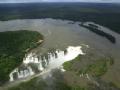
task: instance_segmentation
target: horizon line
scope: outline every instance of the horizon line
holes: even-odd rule
[[[0,2],[0,4],[18,4],[22,3],[20,4],[25,3],[25,4],[29,3],[27,4],[32,3],[103,3],[108,4],[106,3],[110,4],[108,3],[113,4],[111,3],[116,4],[120,4],[120,2],[85,2],[80,1],[76,2]]]

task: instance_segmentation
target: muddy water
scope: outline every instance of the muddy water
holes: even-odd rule
[[[71,23],[71,21],[67,21],[51,19],[24,19],[22,20],[16,20],[4,21],[0,21],[0,31],[6,31],[23,30],[33,30],[38,31],[43,34],[45,38],[45,42],[43,43],[42,48],[44,50],[51,48],[56,48],[63,49],[69,46],[77,46],[82,44],[86,44],[90,46],[91,47],[98,49],[101,51],[114,54],[117,55],[119,51],[120,53],[120,35],[111,31],[106,28],[102,27],[104,30],[104,31],[109,33],[116,37],[117,41],[117,43],[115,44],[113,44],[110,42],[105,38],[95,34],[91,32],[85,28],[78,25],[81,22]],[[41,47],[40,48],[41,50]]]
[[[116,63],[113,69],[113,70],[116,74],[117,75],[116,78],[120,78],[118,76],[120,73],[120,72],[118,72],[120,69],[118,66],[120,65],[120,60],[119,62],[120,54],[120,35],[116,33],[111,31],[107,28],[100,26],[104,32],[110,33],[112,35],[116,38],[116,43],[114,44],[110,42],[110,41],[105,38],[98,35],[94,33],[79,25],[82,22],[74,22],[66,20],[62,21],[64,20],[48,19],[24,19],[20,20],[16,20],[4,21],[0,21],[0,32],[5,31],[25,30],[30,30],[37,31],[44,35],[45,40],[43,44],[34,50],[37,51],[39,53],[45,52],[48,50],[53,48],[63,50],[69,46],[80,46],[84,44],[87,45],[89,45],[91,52],[100,53],[98,54],[104,55],[108,55],[112,56],[116,58]],[[108,72],[108,73],[109,74],[104,77],[107,78],[107,76],[111,75],[111,78],[114,74],[112,72]],[[115,71],[116,70],[118,71]]]

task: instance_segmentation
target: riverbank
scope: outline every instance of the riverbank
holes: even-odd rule
[[[12,31],[0,32],[0,48],[1,46],[0,51],[0,85],[1,85],[7,82],[8,80],[9,82],[9,75],[11,71],[12,73],[12,70],[21,65],[21,64],[26,53],[30,51],[32,49],[36,47],[42,43],[43,41],[43,36],[39,33],[35,31],[20,30],[18,31]]]

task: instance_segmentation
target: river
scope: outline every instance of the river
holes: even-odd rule
[[[23,19],[4,21],[0,21],[0,32],[5,31],[25,30],[34,30],[39,32],[44,35],[44,40],[43,44],[33,50],[34,53],[37,53],[38,57],[39,56],[44,53],[48,53],[49,50],[54,49],[58,49],[62,51],[63,51],[70,46],[75,47],[81,46],[86,47],[87,47],[88,51],[89,51],[103,55],[109,55],[114,57],[115,59],[116,57],[116,62],[117,62],[114,68],[117,69],[120,63],[119,61],[120,55],[119,57],[120,49],[120,35],[112,31],[107,28],[100,25],[98,25],[103,31],[108,33],[115,37],[116,41],[116,43],[114,44],[112,43],[104,37],[103,37],[92,32],[87,29],[87,28],[80,26],[81,22],[75,22],[67,20],[53,19],[48,18],[46,19]],[[77,53],[75,57],[74,58],[79,54],[81,53]],[[87,52],[86,50],[85,52]],[[53,63],[52,64],[53,66]]]

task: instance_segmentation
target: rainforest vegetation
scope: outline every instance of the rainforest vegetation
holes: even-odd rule
[[[57,4],[51,3],[38,3],[40,4],[34,3],[30,3],[32,4],[0,4],[0,20],[4,20],[19,19],[35,19],[48,18],[61,19],[66,20],[79,21],[83,22],[87,21],[91,21],[99,24],[110,28],[112,30],[118,33],[120,33],[120,17],[119,19],[120,13],[120,5],[114,4],[109,4],[111,3],[106,4],[90,3],[92,4],[86,3],[55,3]]]
[[[7,81],[9,80],[9,76],[10,72],[22,63],[23,58],[27,52],[26,50],[28,50],[29,48],[29,50],[37,46],[39,44],[37,43],[39,40],[43,40],[43,36],[39,33],[35,31],[19,30],[21,31],[14,31],[0,32],[0,84],[2,84]]]

